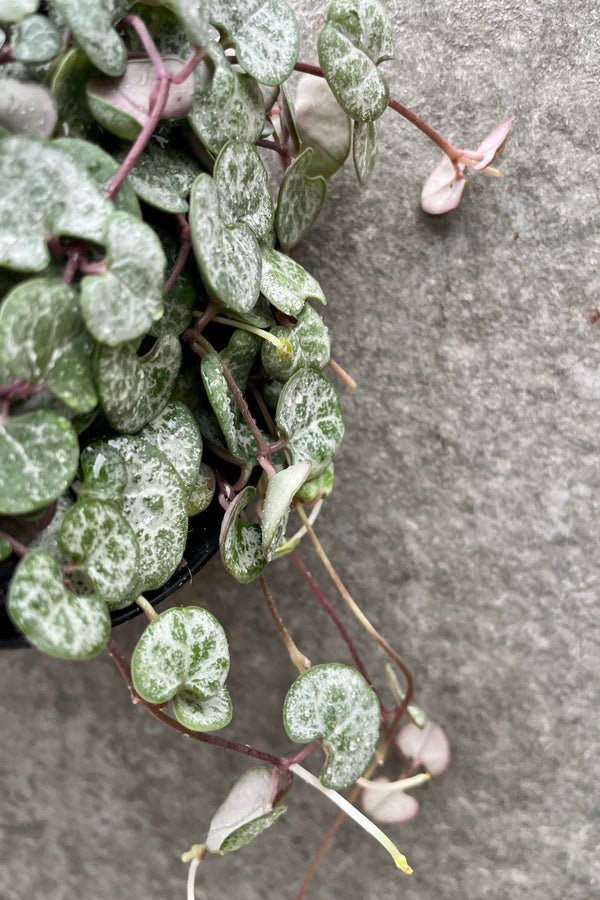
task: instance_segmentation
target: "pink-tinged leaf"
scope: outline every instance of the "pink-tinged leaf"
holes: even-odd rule
[[[463,164],[459,165],[460,175],[456,170],[450,158],[445,153],[424,183],[421,195],[421,206],[424,211],[433,215],[439,215],[456,208],[459,204],[467,181],[462,174],[465,168]]]
[[[361,806],[366,815],[374,821],[382,823],[400,823],[408,821],[416,816],[419,808],[419,803],[413,796],[392,787],[387,792],[378,787],[373,789],[365,788],[361,795]],[[379,785],[388,782],[387,778],[381,777],[373,780],[373,784]]]
[[[484,158],[473,167],[476,170],[482,170],[491,164],[501,153],[511,133],[514,117],[513,117],[496,126],[485,138],[476,151],[484,154]]]
[[[451,758],[450,746],[447,738],[441,727],[430,722],[421,730],[411,722],[402,727],[396,737],[396,743],[403,755],[417,763],[421,763],[432,776],[440,775],[448,768]]]

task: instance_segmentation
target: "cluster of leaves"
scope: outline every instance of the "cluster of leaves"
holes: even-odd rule
[[[311,301],[327,302],[319,283],[289,253],[317,220],[325,199],[326,181],[351,153],[360,181],[368,179],[375,158],[378,120],[388,103],[388,88],[377,66],[394,55],[390,23],[380,0],[333,0],[317,46],[325,80],[305,73],[294,95],[286,83],[298,60],[298,28],[285,0],[167,0],[130,4],[122,0],[52,0],[39,10],[36,0],[0,0],[0,559],[17,556],[8,599],[9,618],[34,646],[53,656],[79,661],[97,655],[108,642],[113,612],[164,584],[182,563],[190,519],[219,499],[225,508],[220,539],[222,562],[240,583],[259,578],[269,561],[294,548],[297,538],[285,539],[288,516],[295,503],[319,501],[332,490],[333,462],[345,429],[336,388],[322,373],[330,358],[329,331]],[[131,659],[133,686],[146,703],[163,707],[170,700],[175,718],[190,731],[211,731],[228,725],[233,711],[225,683],[230,663],[226,635],[206,609],[170,609],[149,622]],[[380,702],[361,674],[348,666],[325,664],[306,670],[292,685],[284,703],[284,726],[293,742],[320,742],[328,754],[320,780],[330,790],[348,787],[365,770],[377,746]],[[248,772],[233,821],[227,804],[214,819],[206,846],[218,853],[239,847],[278,817],[269,769]],[[275,149],[284,162],[283,178],[271,177],[256,146]],[[231,465],[241,472],[232,485]],[[263,474],[249,484],[257,465]]]

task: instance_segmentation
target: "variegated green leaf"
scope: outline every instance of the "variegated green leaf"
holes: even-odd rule
[[[61,49],[61,37],[56,27],[46,16],[32,15],[22,20],[13,30],[11,36],[11,54],[13,59],[25,63],[40,63],[48,61],[57,56]]]
[[[210,19],[235,47],[240,65],[259,82],[276,86],[288,79],[297,60],[299,45],[298,25],[292,12],[285,0],[213,0],[210,5]]]
[[[66,137],[55,139],[51,145],[68,154],[70,158],[94,180],[103,191],[107,188],[112,178],[118,169],[118,163],[98,145],[89,141],[77,138]],[[134,190],[128,178],[115,197],[113,202],[116,209],[129,213],[141,220],[141,210]]]
[[[326,498],[331,492],[333,488],[334,474],[334,467],[332,463],[321,474],[314,478],[311,478],[304,482],[296,494],[297,499],[307,503],[311,503],[319,496]]]
[[[131,527],[113,504],[104,500],[81,499],[66,513],[58,534],[58,545],[65,559],[73,563],[90,578],[96,594],[111,607],[128,595],[136,583],[139,554],[137,540]]]
[[[99,130],[88,107],[86,97],[86,83],[98,72],[83,51],[78,48],[66,52],[64,56],[58,60],[52,74],[50,82],[51,89],[57,105],[61,122],[70,135],[74,137],[86,137],[97,134]]]
[[[253,232],[258,241],[271,247],[273,243],[274,210],[270,192],[267,172],[255,148],[245,141],[229,141],[222,149],[215,164],[213,175],[218,194],[221,219],[227,224],[245,223]]]
[[[379,121],[365,122],[357,122],[354,123],[352,144],[353,150],[353,159],[357,176],[361,184],[367,184],[375,164],[377,153],[378,129]]]
[[[0,128],[4,128],[7,132],[25,135],[36,138],[48,138],[54,130],[58,116],[55,100],[47,89],[42,85],[34,82],[24,81],[6,77],[1,80],[0,101]]]
[[[27,513],[45,507],[64,492],[75,476],[79,454],[77,435],[67,420],[45,409],[11,418],[0,419],[0,515]]]
[[[272,809],[272,793],[273,781],[271,768],[260,766],[246,771],[234,786],[211,820],[205,846],[210,852],[223,854],[242,847],[272,824],[288,808],[282,805]]]
[[[395,54],[395,48],[393,30],[389,15],[382,0],[332,0],[328,9],[328,21],[333,24],[375,63],[394,58]]]
[[[65,404],[79,413],[89,412],[96,406],[98,399],[94,384],[91,358],[94,344],[86,330],[81,315],[78,295],[74,288],[58,279],[36,278],[21,282],[6,296],[0,308],[0,364],[11,376],[42,384]]]
[[[328,22],[319,35],[318,48],[320,66],[339,104],[350,117],[359,121],[369,121],[379,118],[388,106],[389,91],[386,81],[370,57],[332,23]]]
[[[202,359],[201,369],[203,381],[209,401],[215,414],[230,451],[237,458],[249,461],[255,458],[257,451],[256,444],[247,425],[242,418],[232,393],[224,376],[220,359],[215,354],[210,354]]]
[[[164,312],[162,316],[152,324],[148,330],[148,334],[155,337],[160,337],[166,334],[181,335],[190,324],[198,291],[197,286],[193,284],[188,274],[189,269],[185,268],[163,299]],[[175,240],[168,234],[158,229],[154,229],[163,247],[167,261],[167,273],[171,272],[178,256],[180,247],[179,242]]]
[[[307,175],[314,153],[310,146],[297,158],[287,171],[281,183],[277,205],[275,225],[279,241],[284,248],[288,249],[296,245],[309,231],[318,217],[324,202],[327,188],[325,179],[320,176],[312,178]]]
[[[176,56],[182,58],[186,58],[190,51],[190,39],[192,28],[188,28],[186,33],[186,18],[191,25],[194,15],[202,14],[205,10],[205,5],[197,0],[166,0],[160,5],[148,5],[142,1],[133,4],[130,10],[130,14],[139,16],[146,24],[158,49],[162,56]],[[132,50],[140,53],[144,52],[143,44],[135,32],[130,32],[130,46]],[[193,41],[201,45],[207,41],[208,37],[198,40],[192,36]],[[185,14],[180,16],[179,11],[185,9]],[[206,14],[204,21],[208,22]]]
[[[154,65],[150,60],[129,60],[125,73],[118,80],[105,76],[96,76],[86,86],[87,102],[92,114],[103,127],[112,133],[127,140],[134,140],[148,120],[156,75]],[[185,118],[191,110],[194,87],[194,78],[191,74],[182,84],[171,83],[161,118],[171,120]],[[178,73],[184,64],[180,59],[167,57],[163,61],[167,69],[174,74]]]
[[[11,555],[12,551],[11,545],[8,541],[4,539],[0,539],[0,561],[4,561]]]
[[[193,182],[201,171],[199,165],[188,154],[170,147],[162,147],[158,144],[151,142],[144,151],[130,173],[128,179],[140,199],[160,210],[171,213],[186,213],[188,209],[187,197]],[[119,159],[123,159],[125,154],[120,154]]]
[[[328,758],[320,777],[326,787],[337,790],[350,786],[362,775],[374,754],[379,734],[380,707],[377,697],[360,673],[351,667],[335,663],[314,666],[296,679],[289,690],[284,701],[283,720],[287,735],[296,742],[307,743],[317,739],[323,739],[328,752]]]
[[[181,691],[174,696],[172,701],[173,711],[178,721],[186,727],[194,731],[212,731],[220,729],[228,725],[232,718],[233,708],[229,694],[226,688],[222,687],[217,693],[206,699],[201,698],[195,693],[189,690]]]
[[[89,58],[96,67],[109,76],[119,76],[124,72],[127,64],[127,57],[125,45],[112,26],[125,13],[119,0],[53,0],[53,5],[63,18],[73,33],[78,43],[85,51]]]
[[[228,225],[222,221],[216,185],[209,175],[201,174],[192,185],[190,200],[190,223],[196,259],[206,288],[211,296],[226,307],[242,314],[252,309],[259,297],[261,272],[261,255],[258,243],[253,233],[246,224]]]
[[[302,359],[305,366],[315,366],[322,369],[330,360],[330,341],[328,328],[321,317],[310,304],[306,303],[298,316],[297,324],[294,329],[294,333],[299,341]]]
[[[229,652],[226,635],[221,625],[211,613],[199,607],[189,606],[169,609],[159,615],[147,625],[136,646],[131,661],[132,680],[136,691],[147,701],[155,704],[164,703],[183,690],[190,691],[201,700],[206,700],[221,692],[229,671]]]
[[[298,316],[305,304],[306,299],[311,298],[326,304],[326,298],[318,282],[298,263],[290,257],[278,251],[266,249],[263,253],[262,266],[261,292],[269,300],[272,305],[288,316]]]
[[[254,144],[261,134],[265,116],[262,95],[257,82],[248,75],[234,71],[220,46],[211,41],[205,51],[205,58],[196,71],[196,85],[193,103],[189,119],[193,129],[204,146],[211,153],[216,155],[227,141],[233,139],[245,141]]]
[[[164,453],[180,477],[185,491],[188,495],[196,480],[202,453],[202,441],[194,417],[188,408],[181,402],[170,400],[160,414],[146,425],[139,434],[141,438],[151,443]]]
[[[136,432],[158,415],[166,406],[181,363],[181,344],[175,335],[166,335],[158,339],[151,353],[142,358],[137,355],[138,342],[123,344],[115,348],[100,346],[96,361],[97,385],[103,409],[112,426],[122,432]]]
[[[337,393],[333,385],[316,369],[302,369],[291,378],[284,386],[279,399],[276,415],[276,425],[287,435],[289,449],[295,462],[309,459],[312,463],[312,476],[315,477],[329,466],[341,443],[344,433],[344,423]]]
[[[150,226],[124,212],[115,212],[105,220],[104,241],[107,247],[106,270],[102,275],[90,275],[83,278],[81,284],[81,303],[83,315],[88,329],[97,340],[111,347],[140,338],[163,313],[162,292],[165,278],[166,258],[160,241]]]
[[[8,600],[8,612],[12,621],[34,646],[51,656],[73,660],[88,659],[98,654],[106,644],[110,633],[110,619],[107,607],[103,600],[95,596],[80,596],[72,593],[65,587],[59,562],[45,550],[33,550],[21,560],[11,583]]]
[[[63,564],[64,560],[58,546],[57,538],[59,530],[65,515],[73,506],[75,502],[72,493],[68,490],[56,499],[54,506],[54,514],[51,520],[47,526],[36,534],[29,542],[29,549],[43,549]]]
[[[193,486],[187,500],[187,513],[190,518],[204,511],[210,504],[214,496],[216,485],[214,473],[210,467],[204,463],[201,463]]]
[[[231,336],[227,346],[220,355],[222,361],[227,367],[241,391],[245,392],[248,384],[249,376],[261,346],[261,338],[256,335],[241,329],[236,329]]]
[[[23,136],[14,136],[3,139],[0,160],[0,264],[12,269],[28,272],[42,271],[51,259],[45,240],[48,234],[66,235],[102,243],[104,221],[113,209],[110,202],[94,181],[63,152],[49,144]]]
[[[186,505],[186,495],[179,477],[163,453],[148,442],[132,436],[123,436],[109,440],[109,446],[118,450],[126,463],[128,478],[124,494],[122,514],[128,522],[137,538],[140,554],[140,561],[137,573],[139,577],[139,591],[158,589],[167,581],[180,563],[184,551],[188,528]]]
[[[177,16],[192,41],[203,48],[209,41],[210,32],[209,23],[209,16],[207,4],[198,0],[165,0],[164,5],[170,8]]]
[[[84,480],[78,491],[78,499],[107,501],[112,502],[119,510],[122,505],[128,477],[124,459],[118,451],[104,442],[98,442],[89,445],[81,451],[80,464]]]
[[[236,580],[242,583],[249,583],[260,575],[268,563],[262,551],[262,533],[260,525],[246,522],[240,519],[240,514],[256,494],[255,488],[247,486],[236,497],[227,510],[222,522],[220,537],[220,552],[223,563]]]
[[[264,341],[261,350],[261,361],[266,374],[282,382],[286,381],[302,366],[304,362],[301,344],[295,329],[289,329],[282,326],[278,326],[271,329],[270,333],[274,337],[279,338],[285,348],[285,352],[270,342]]]
[[[295,495],[310,474],[311,462],[303,461],[282,470],[271,477],[268,482],[263,505],[262,528],[262,536],[263,552],[267,559],[271,558],[274,551],[285,533],[285,529],[290,511],[290,505]]]
[[[297,130],[303,151],[310,146],[314,152],[306,171],[306,175],[329,178],[343,165],[349,153],[351,144],[351,121],[340,106],[326,81],[322,78],[305,73],[299,80],[296,92],[295,103]]]

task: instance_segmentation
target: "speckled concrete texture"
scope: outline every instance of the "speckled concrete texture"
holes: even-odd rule
[[[591,900],[600,895],[598,758],[599,666],[600,326],[588,318],[600,303],[598,182],[600,50],[600,13],[588,0],[560,3],[388,0],[397,34],[398,60],[385,64],[393,93],[464,147],[476,145],[497,121],[516,115],[515,132],[500,163],[502,180],[479,178],[467,187],[460,210],[440,220],[428,218],[418,208],[420,185],[439,155],[435,147],[391,111],[384,116],[380,156],[370,186],[360,190],[350,169],[330,181],[325,216],[297,254],[320,281],[330,301],[325,313],[337,358],[360,383],[357,392],[342,391],[348,434],[336,466],[336,487],[319,521],[319,533],[352,591],[414,670],[418,700],[449,734],[454,762],[444,777],[420,793],[421,810],[414,822],[389,829],[416,869],[411,879],[396,874],[384,851],[346,823],[307,894],[310,900],[382,900]],[[246,760],[185,741],[131,706],[123,682],[107,657],[75,666],[19,651],[2,655],[0,894],[4,900],[156,900],[184,898],[185,870],[177,854],[205,836],[208,820]],[[290,751],[279,720],[282,700],[294,672],[274,633],[257,587],[236,585],[215,562],[176,601],[205,605],[218,616],[230,635],[233,658],[230,686],[236,710],[230,737],[283,753]],[[282,821],[241,852],[202,864],[198,900],[292,900],[333,814],[327,803],[297,783]],[[271,580],[288,627],[312,661],[348,660],[343,646],[288,559],[276,563]],[[315,62],[313,37],[324,19],[324,2],[294,0],[303,28],[302,59]],[[352,622],[349,627],[382,685],[383,659]],[[142,627],[138,620],[120,629],[116,641],[126,651]],[[306,556],[323,586],[327,582],[309,549]]]

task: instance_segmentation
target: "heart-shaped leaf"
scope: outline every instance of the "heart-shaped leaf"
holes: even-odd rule
[[[57,279],[36,278],[21,282],[5,297],[0,308],[0,364],[11,376],[42,384],[65,404],[80,413],[89,412],[97,405],[98,399],[94,385],[91,358],[94,345],[84,326],[79,305],[79,296],[72,287]]]
[[[324,471],[330,464],[341,443],[344,433],[344,423],[338,396],[334,386],[319,371],[312,369],[302,369],[285,384],[280,396],[276,414],[276,425],[287,435],[289,449],[295,461],[309,460],[313,463],[312,472],[313,477]]]
[[[385,6],[380,0],[332,0],[328,10],[328,19],[375,63],[394,58],[395,54],[395,48],[393,30],[389,16]]]
[[[188,497],[187,504],[187,512],[189,517],[197,515],[205,510],[210,504],[214,496],[216,484],[214,473],[210,467],[204,463],[201,463],[193,486]]]
[[[419,761],[432,776],[440,775],[447,769],[450,763],[451,753],[448,738],[441,727],[428,721],[422,729],[410,721],[400,729],[395,740],[397,746],[404,756],[415,762]]]
[[[88,575],[98,596],[108,604],[109,608],[123,599],[133,588],[137,580],[137,571],[139,555],[137,540],[129,524],[112,503],[100,500],[86,499],[77,502],[65,516],[58,534],[58,545],[64,557],[77,565],[79,570]]]
[[[282,470],[271,477],[268,482],[263,505],[262,528],[262,539],[263,553],[267,559],[271,559],[274,552],[285,533],[285,529],[290,511],[290,505],[295,495],[310,474],[311,462],[303,461]]]
[[[162,586],[174,572],[182,558],[188,531],[188,521],[186,507],[186,495],[179,477],[165,455],[148,442],[132,436],[124,436],[109,440],[109,446],[114,447],[122,456],[127,467],[128,481],[125,489],[122,513],[130,525],[137,539],[140,552],[140,561],[137,573],[139,577],[139,591],[156,589]]]
[[[298,26],[295,17],[285,0],[216,0],[210,4],[210,20],[236,49],[238,61],[243,68],[259,82],[270,85],[277,85],[287,80],[297,60],[299,45]]]
[[[118,169],[118,163],[98,145],[89,141],[77,138],[67,137],[53,140],[52,146],[67,154],[77,165],[93,178],[100,188],[104,191]],[[141,219],[141,210],[134,190],[128,178],[120,189],[113,202],[116,209],[121,210]]]
[[[211,613],[200,607],[189,606],[169,609],[159,615],[147,625],[136,646],[131,660],[131,671],[134,688],[146,701],[155,704],[165,703],[183,690],[190,691],[201,700],[206,700],[221,692],[229,671],[229,652],[226,635],[221,625]]]
[[[296,92],[295,105],[297,130],[304,150],[309,147],[313,149],[314,153],[306,170],[306,175],[329,178],[343,165],[349,153],[351,144],[351,121],[340,106],[326,81],[322,78],[305,73],[299,81]]]
[[[97,385],[103,409],[112,426],[122,432],[136,432],[158,415],[166,406],[180,366],[182,353],[179,339],[172,334],[158,339],[151,353],[142,358],[137,355],[137,342],[123,344],[115,348],[100,346],[96,361]]]
[[[0,0],[0,22],[8,24],[20,22],[26,17],[36,12],[39,4],[39,0]]]
[[[209,294],[226,307],[242,313],[251,310],[260,295],[261,259],[260,249],[253,233],[246,224],[228,225],[222,221],[216,185],[210,176],[203,174],[197,178],[192,187],[190,201],[190,223],[195,254],[203,281]]]
[[[128,179],[138,196],[149,205],[169,213],[186,213],[188,209],[187,197],[193,182],[201,171],[194,159],[184,152],[168,147],[162,147],[157,143],[151,142],[140,157],[129,174]],[[123,159],[125,154],[120,154],[119,159]]]
[[[256,494],[255,488],[247,486],[236,497],[227,510],[222,522],[220,536],[220,549],[222,561],[230,573],[241,583],[249,583],[260,575],[268,563],[262,551],[262,532],[259,524],[245,522],[240,519],[240,514]]]
[[[457,171],[449,157],[444,153],[440,160],[429,175],[423,186],[421,196],[421,206],[424,211],[433,215],[443,214],[457,207],[460,203],[464,189],[468,181],[463,175],[465,165],[459,164]]]
[[[377,154],[378,126],[378,121],[366,122],[358,122],[354,122],[352,143],[353,151],[353,159],[356,173],[360,183],[363,184],[367,183],[373,170]]]
[[[53,0],[53,5],[70,28],[78,43],[96,67],[109,76],[119,76],[124,72],[127,64],[127,55],[125,45],[112,26],[124,14],[118,0]]]
[[[389,90],[385,80],[370,57],[332,23],[328,22],[320,33],[318,40],[319,63],[329,85],[342,109],[353,119],[360,121],[369,121],[379,118],[387,108],[389,97]]]
[[[328,329],[320,315],[316,312],[310,304],[306,303],[298,316],[298,320],[294,332],[299,340],[303,361],[306,366],[315,366],[322,369],[330,360],[330,341]]]
[[[400,823],[408,821],[415,817],[419,809],[418,799],[409,794],[392,787],[387,791],[383,788],[389,781],[385,778],[375,778],[373,782],[373,787],[364,789],[361,795],[361,805],[365,814],[374,821],[384,823]]]
[[[26,135],[30,137],[45,138],[49,137],[54,130],[58,116],[55,100],[47,89],[42,85],[32,82],[25,82],[6,77],[1,80],[2,89],[0,93],[0,128],[5,128],[8,132]]]
[[[0,515],[12,515],[30,512],[45,507],[62,494],[70,484],[76,473],[79,451],[77,436],[70,423],[62,417],[45,409],[11,418],[0,420]]]
[[[8,612],[12,621],[34,646],[51,656],[73,660],[90,658],[100,653],[107,641],[110,633],[110,619],[106,603],[94,596],[79,596],[72,593],[65,587],[59,562],[45,550],[32,550],[19,564],[11,582],[8,600]]]
[[[187,690],[177,693],[173,698],[172,704],[174,713],[178,721],[191,730],[196,731],[211,731],[220,729],[228,725],[232,718],[233,708],[227,689],[223,687],[214,695],[206,699],[202,699],[192,691]]]
[[[325,179],[320,176],[311,179],[307,174],[313,158],[314,151],[310,146],[297,158],[287,171],[281,183],[277,205],[275,225],[279,241],[284,248],[288,249],[296,245],[309,231],[318,217],[325,199],[327,187]]]
[[[144,59],[138,60],[129,60],[123,76],[117,80],[104,76],[97,76],[88,83],[86,89],[88,106],[96,119],[105,129],[118,136],[128,140],[134,140],[149,119],[153,89],[156,82],[156,71],[152,62]],[[194,77],[190,74],[182,84],[171,82],[161,118],[172,120],[185,118],[191,110],[194,91]],[[163,61],[167,70],[176,75],[184,65],[180,59],[167,57]]]
[[[196,85],[193,103],[189,118],[193,129],[204,146],[210,153],[217,155],[227,140],[236,139],[254,144],[261,134],[265,117],[262,94],[256,81],[248,75],[234,71],[221,47],[212,41],[205,49],[205,58],[196,71]]]
[[[215,164],[213,176],[218,193],[220,214],[223,221],[227,224],[246,223],[253,232],[258,241],[271,247],[273,243],[274,210],[270,192],[267,172],[255,148],[246,142],[240,141],[229,141],[222,149]]]
[[[108,501],[112,502],[117,508],[121,508],[128,479],[127,470],[124,459],[118,451],[104,442],[99,442],[87,446],[81,453],[80,464],[84,480],[78,491],[78,499]]]
[[[102,243],[104,221],[113,209],[110,202],[92,179],[57,148],[34,139],[22,136],[14,136],[3,139],[0,160],[0,264],[12,269],[28,272],[42,271],[51,260],[46,241],[47,234],[65,235]]]
[[[298,263],[290,257],[276,250],[264,250],[262,264],[261,291],[273,306],[288,316],[298,316],[304,306],[306,299],[312,298],[326,304],[326,298],[318,282]]]
[[[320,777],[321,781],[326,787],[337,790],[350,786],[366,769],[374,753],[378,739],[380,712],[377,696],[359,672],[345,665],[332,663],[314,666],[301,675],[291,686],[284,701],[283,720],[287,735],[296,742],[307,743],[322,738],[328,751],[328,758]]]
[[[11,37],[11,54],[13,59],[25,63],[42,63],[50,60],[57,56],[61,49],[61,37],[56,27],[46,16],[33,15],[24,19],[13,29]]]
[[[257,453],[256,445],[247,425],[242,418],[232,393],[225,379],[220,359],[216,355],[212,354],[203,358],[201,366],[202,378],[209,401],[216,416],[221,431],[232,454],[239,459],[245,459],[249,461],[255,457]]]
[[[209,852],[223,854],[239,848],[247,843],[272,824],[288,808],[282,805],[272,809],[272,769],[263,766],[250,769],[237,781],[225,800],[215,813],[210,823],[206,846]]]
[[[202,441],[194,417],[188,408],[181,402],[170,400],[160,414],[146,425],[139,434],[139,437],[151,443],[164,453],[180,477],[185,491],[188,495],[196,480],[202,453]]]
[[[81,284],[81,307],[87,327],[97,340],[112,347],[134,340],[146,333],[152,322],[160,318],[163,312],[162,291],[165,278],[166,258],[160,241],[151,227],[124,212],[115,212],[105,220],[104,241],[107,247],[106,270],[104,274],[83,277]]]

